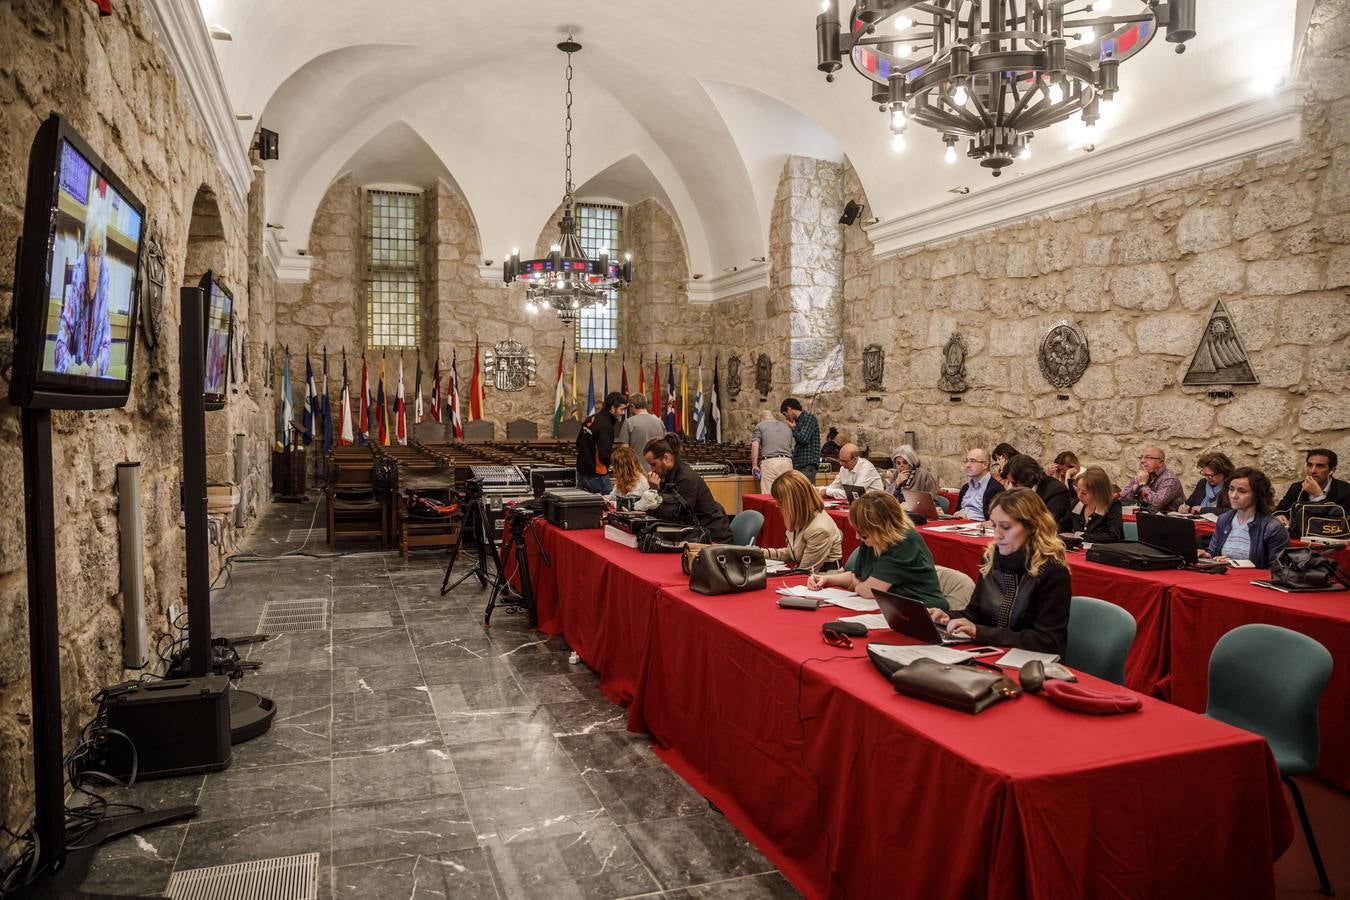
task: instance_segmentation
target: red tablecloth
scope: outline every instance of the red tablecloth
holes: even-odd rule
[[[1272,896],[1272,860],[1289,844],[1291,829],[1282,789],[1266,743],[1257,737],[1149,698],[1139,714],[1099,718],[1069,713],[1029,695],[972,716],[897,695],[866,659],[862,639],[849,651],[823,644],[818,626],[839,611],[780,611],[768,591],[712,598],[667,585],[656,596],[656,624],[647,669],[631,712],[630,729],[651,731],[663,759],[710,799],[779,866],[792,882],[812,897],[1131,897]]]
[[[1215,584],[1191,583],[1178,586],[1171,591],[1171,695],[1174,702],[1193,710],[1203,710],[1208,700],[1208,660],[1217,641],[1230,630],[1244,624],[1259,623],[1275,625],[1303,633],[1323,644],[1333,656],[1334,668],[1320,705],[1321,754],[1317,774],[1343,790],[1350,790],[1350,593],[1287,594],[1250,585],[1252,579],[1269,577],[1269,572],[1245,570],[1232,573]]]

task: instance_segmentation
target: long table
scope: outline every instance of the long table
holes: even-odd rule
[[[544,630],[561,629],[613,697],[631,685],[629,730],[651,732],[665,761],[720,808],[801,889],[811,897],[978,896],[1271,896],[1274,861],[1293,833],[1273,759],[1261,738],[1151,698],[1139,714],[1101,718],[1070,714],[1035,696],[1024,696],[974,717],[899,696],[865,659],[864,639],[847,651],[823,644],[818,626],[838,613],[780,610],[771,590],[708,598],[687,590],[675,556],[648,556],[603,539],[598,532],[568,532],[534,523],[552,565],[532,565]],[[877,633],[877,639],[903,643],[901,635]]]
[[[1230,629],[1252,622],[1274,624],[1307,634],[1324,644],[1338,662],[1321,703],[1322,754],[1316,774],[1343,790],[1350,790],[1350,666],[1350,594],[1286,594],[1250,585],[1251,580],[1270,577],[1267,570],[1230,570],[1225,576],[1186,571],[1136,572],[1089,562],[1081,551],[1068,554],[1074,593],[1108,600],[1127,610],[1136,619],[1137,633],[1126,663],[1126,684],[1135,690],[1167,699],[1191,709],[1203,710],[1206,702],[1208,661],[1216,641]],[[976,578],[984,549],[991,539],[934,531],[935,525],[919,527],[936,563],[962,571]],[[747,508],[759,509],[766,517],[760,545],[779,546],[784,539],[782,519],[775,500],[765,494],[745,497]],[[829,510],[842,532],[847,555],[858,542],[844,510]]]

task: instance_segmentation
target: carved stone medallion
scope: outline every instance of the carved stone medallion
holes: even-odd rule
[[[741,391],[742,387],[741,372],[740,373],[741,361],[739,355],[733,354],[727,358],[727,395],[732,398],[737,397]]]
[[[519,342],[512,340],[505,340],[498,343],[484,353],[485,370],[488,378],[496,389],[505,392],[516,392],[534,386],[537,362],[533,353],[525,349]]]
[[[1182,381],[1184,385],[1259,384],[1237,330],[1223,303],[1220,299],[1215,305],[1188,370]]]
[[[755,372],[755,384],[757,392],[762,396],[768,396],[772,386],[772,362],[767,354],[761,352],[756,359]]]
[[[951,393],[962,393],[969,388],[967,379],[965,362],[968,350],[963,337],[958,333],[953,333],[946,344],[943,351],[941,372],[938,383],[939,389]]]
[[[1039,363],[1043,376],[1053,387],[1066,388],[1077,382],[1083,375],[1090,362],[1087,336],[1077,324],[1069,321],[1062,321],[1051,326],[1042,339],[1039,354]]]
[[[163,310],[163,299],[166,274],[166,262],[158,220],[152,220],[147,231],[145,258],[145,281],[140,319],[142,333],[147,347],[153,349],[157,346],[159,338],[159,326]]]
[[[862,357],[862,371],[865,391],[879,391],[883,389],[884,371],[884,352],[880,344],[870,344],[864,349]]]

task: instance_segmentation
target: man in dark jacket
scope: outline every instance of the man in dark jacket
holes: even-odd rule
[[[607,494],[612,490],[612,480],[608,473],[618,417],[625,403],[623,395],[618,392],[612,392],[604,398],[604,407],[586,420],[576,439],[577,457],[576,465],[578,487],[594,493]]]
[[[1056,479],[1047,476],[1037,460],[1027,455],[1017,454],[1007,460],[1004,466],[1004,471],[1011,480],[1012,486],[1031,488],[1041,497],[1052,516],[1056,521],[1057,531],[1071,531],[1071,512],[1075,499],[1066,486]]]
[[[662,504],[648,513],[654,517],[670,523],[702,526],[707,532],[710,543],[728,543],[731,539],[730,525],[725,511],[712,495],[704,480],[676,455],[676,451],[666,439],[657,439],[649,442],[644,450],[644,455],[650,467],[647,478],[650,484],[661,493]]]
[[[1350,513],[1350,483],[1336,479],[1334,475],[1338,462],[1337,454],[1330,449],[1317,448],[1307,451],[1305,458],[1305,479],[1291,485],[1275,509],[1275,515],[1294,532],[1296,538],[1300,533],[1298,507],[1307,504],[1337,504]]]

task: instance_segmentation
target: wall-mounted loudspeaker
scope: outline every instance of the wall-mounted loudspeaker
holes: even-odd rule
[[[279,137],[278,133],[265,128],[259,128],[258,145],[259,153],[261,160],[279,160]]]
[[[147,661],[147,633],[145,617],[143,528],[142,524],[140,478],[141,468],[139,462],[124,462],[117,464],[118,505],[121,589],[123,598],[123,666],[128,669],[140,669]]]
[[[840,225],[850,226],[856,221],[863,210],[865,206],[855,201],[849,200],[844,208],[843,212],[839,220]]]

